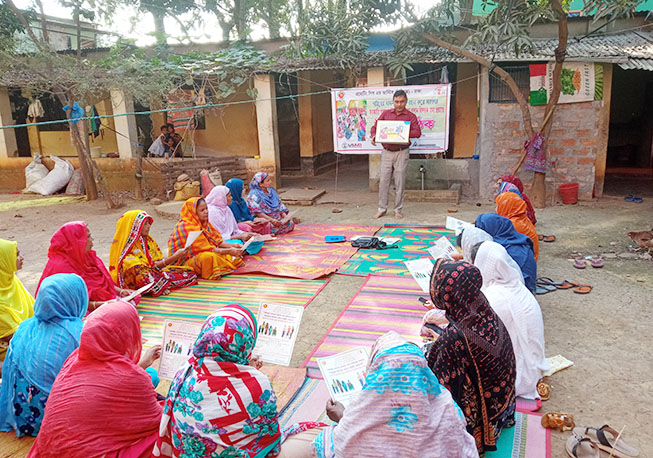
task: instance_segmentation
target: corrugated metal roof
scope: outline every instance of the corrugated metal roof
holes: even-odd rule
[[[595,36],[580,39],[571,37],[568,42],[566,60],[571,61],[585,61],[614,63],[625,69],[636,69],[653,70],[653,32],[630,32],[618,34]],[[557,46],[557,39],[533,40],[534,48],[527,52],[515,53],[514,48],[508,47],[501,49],[489,46],[472,48],[470,50],[496,62],[506,62],[515,61],[528,62],[553,60],[554,51]],[[469,60],[440,47],[434,46],[425,48],[413,58],[413,62],[421,63],[471,62]],[[315,70],[339,68],[338,63],[327,58],[314,58],[301,60],[289,60],[277,63],[276,68],[282,67],[286,70]],[[391,56],[391,51],[371,51],[366,53],[358,64],[362,66],[380,66],[386,63],[387,58]]]

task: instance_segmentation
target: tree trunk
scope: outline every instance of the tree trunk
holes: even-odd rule
[[[76,28],[76,34],[77,44],[76,55],[78,59],[81,59],[81,29],[80,12],[81,4],[77,4],[75,8],[74,17]]]
[[[246,17],[245,19],[246,12],[244,9],[243,0],[234,0],[233,19],[232,19],[235,23],[238,40],[244,40],[247,38],[246,29]]]
[[[553,73],[553,83],[552,92],[548,101],[542,126],[539,129],[545,140],[543,146],[545,154],[547,158],[547,164],[550,163],[550,158],[548,144],[549,135],[553,124],[551,120],[556,109],[559,99],[561,91],[561,74],[563,65],[566,55],[566,50],[568,38],[568,34],[567,13],[564,11],[560,0],[551,0],[552,7],[554,10],[558,19],[558,45],[555,51],[555,63]],[[532,200],[535,207],[541,208],[546,206],[546,177],[545,173],[534,172]]]
[[[165,15],[161,11],[151,10],[149,11],[153,15],[157,44],[167,44],[167,37],[165,29],[165,22],[164,24]]]
[[[267,0],[267,25],[269,30],[269,34],[270,38],[279,38],[280,34],[280,27],[278,17],[277,5],[275,0]]]

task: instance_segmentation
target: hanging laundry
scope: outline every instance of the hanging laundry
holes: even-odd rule
[[[76,124],[85,114],[85,110],[79,106],[78,102],[73,102],[72,109],[70,114],[70,118],[73,124]],[[67,113],[70,108],[69,104],[63,107],[63,111]]]
[[[91,117],[90,122],[90,132],[92,133],[94,138],[98,137],[100,134],[100,129],[102,125],[101,122],[101,118],[99,117],[99,113],[94,104],[90,108],[90,113],[89,113]]]
[[[27,116],[30,118],[37,118],[44,117],[45,113],[44,114],[44,109],[40,100],[38,99],[32,99],[29,104]]]

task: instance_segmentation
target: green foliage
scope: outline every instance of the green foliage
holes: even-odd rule
[[[4,2],[0,0],[0,50],[10,50],[14,48],[17,33],[24,32],[24,29],[22,25],[15,15]],[[27,18],[32,16],[32,12],[27,12],[26,14]]]

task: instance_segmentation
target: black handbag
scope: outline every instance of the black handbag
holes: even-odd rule
[[[388,247],[387,243],[381,240],[377,237],[360,237],[355,240],[351,242],[351,246],[364,249],[372,249],[381,250],[393,248],[398,248],[397,244],[389,246]]]

